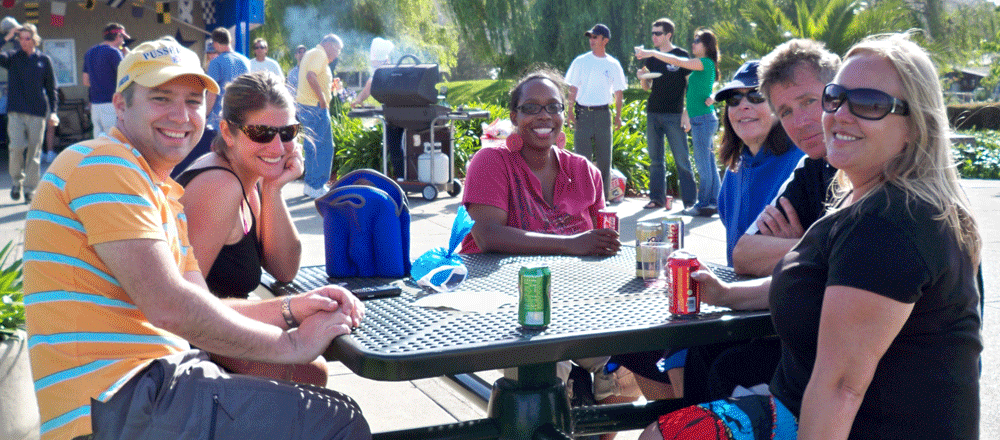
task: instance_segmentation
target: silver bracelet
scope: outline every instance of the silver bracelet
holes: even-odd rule
[[[292,296],[288,295],[282,299],[281,308],[281,314],[289,328],[294,328],[298,327],[300,323],[296,319],[292,313],[290,303]]]

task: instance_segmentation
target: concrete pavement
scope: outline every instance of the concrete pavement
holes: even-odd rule
[[[349,394],[358,401],[375,432],[409,428],[476,419],[485,417],[485,409],[451,386],[449,381],[436,378],[401,382],[378,382],[358,377],[337,362],[330,362],[331,374],[329,387]],[[981,439],[1000,438],[1000,421],[990,416],[1000,410],[1000,355],[996,346],[1000,339],[1000,299],[996,295],[1000,273],[1000,181],[964,180],[963,185],[972,203],[983,237],[983,270],[987,295],[983,336],[985,347],[983,355]],[[410,195],[411,219],[411,258],[415,259],[429,249],[447,245],[452,221],[461,200],[446,195],[428,203],[415,193]],[[303,196],[301,182],[295,182],[285,187],[284,194],[304,244],[302,265],[324,265],[322,223],[311,200]],[[704,261],[725,263],[725,231],[717,218],[688,218],[686,244]],[[10,240],[22,243],[26,205],[9,199],[10,178],[4,171],[0,176],[0,245]],[[671,211],[642,211],[645,200],[628,199],[614,206],[620,213],[623,242],[634,241],[635,223],[640,220],[677,215],[681,205],[677,202]],[[631,440],[637,436],[637,430],[619,435],[619,439]],[[483,376],[491,381],[498,376],[495,372],[484,372]]]

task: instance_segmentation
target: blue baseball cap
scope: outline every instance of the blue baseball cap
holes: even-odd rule
[[[594,35],[604,36],[604,37],[609,39],[611,38],[611,34],[609,29],[606,25],[602,24],[596,24],[589,30],[584,33],[588,38]]]
[[[757,73],[757,69],[759,64],[758,60],[746,61],[734,74],[733,80],[725,84],[715,95],[715,101],[720,102],[735,94],[737,89],[748,88],[756,88],[759,84]]]

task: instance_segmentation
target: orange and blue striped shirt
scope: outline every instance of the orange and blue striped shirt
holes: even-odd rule
[[[162,240],[169,244],[180,272],[197,271],[198,267],[188,239],[186,222],[179,199],[184,189],[172,180],[159,181],[139,151],[129,145],[118,129],[112,129],[110,135],[72,145],[52,163],[37,190],[25,225],[24,281],[29,353],[41,415],[41,432],[44,439],[69,438],[90,433],[90,399],[105,401],[136,372],[156,358],[188,349],[190,345],[184,339],[150,324],[94,250],[93,245],[120,240],[143,239]]]

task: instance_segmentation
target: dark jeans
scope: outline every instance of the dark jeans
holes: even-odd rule
[[[681,126],[681,114],[665,113],[647,113],[647,145],[650,161],[649,180],[650,201],[665,203],[666,191],[666,170],[664,142],[665,136],[669,144],[675,163],[680,190],[680,195],[685,207],[693,206],[697,197],[693,171],[689,157],[689,151],[686,134]]]
[[[611,115],[609,108],[597,109],[588,109],[577,106],[575,110],[576,118],[576,129],[574,133],[574,146],[575,152],[594,162],[602,174],[603,188],[606,198],[610,198],[612,158],[612,138]]]

